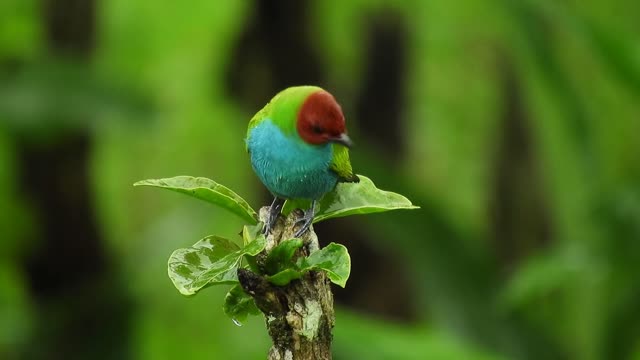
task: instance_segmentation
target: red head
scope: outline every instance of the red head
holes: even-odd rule
[[[346,133],[345,120],[340,106],[331,94],[325,91],[321,90],[310,94],[303,103],[298,114],[296,127],[299,135],[307,143],[318,145],[330,142],[336,142],[348,147],[352,145],[351,141]]]

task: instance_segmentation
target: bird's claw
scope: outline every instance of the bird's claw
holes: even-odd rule
[[[308,218],[304,217],[297,221],[297,223],[303,223],[301,227],[296,231],[293,237],[298,238],[307,231],[310,227],[312,223],[313,218],[306,219]]]
[[[298,238],[299,237],[307,231],[310,227],[313,221],[315,214],[315,207],[316,201],[312,201],[311,208],[304,213],[303,217],[302,217],[296,221],[296,224],[301,223],[302,223],[302,226],[295,232],[294,237]]]
[[[280,198],[275,197],[274,200],[269,208],[269,214],[262,233],[266,236],[270,233],[274,226],[280,214],[282,208],[284,204],[284,200],[278,199]]]
[[[267,236],[271,231],[275,222],[275,220],[276,219],[272,218],[271,214],[270,214],[264,226],[263,231],[263,235]]]

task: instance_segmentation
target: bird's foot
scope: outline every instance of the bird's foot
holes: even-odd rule
[[[285,200],[275,197],[269,209],[269,214],[265,225],[263,231],[263,233],[265,236],[269,234],[273,228],[276,222],[284,204]]]
[[[298,238],[299,237],[307,231],[310,227],[313,221],[315,214],[315,210],[316,200],[312,201],[311,208],[306,211],[303,216],[299,219],[298,219],[296,223],[302,223],[302,226],[295,232],[294,237]]]

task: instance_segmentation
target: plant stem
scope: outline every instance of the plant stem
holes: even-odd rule
[[[238,269],[238,277],[241,285],[245,291],[253,297],[258,307],[264,314],[268,331],[273,343],[268,355],[268,360],[294,360],[299,359],[322,360],[331,359],[332,330],[335,319],[332,294],[329,281],[324,272],[309,271],[303,277],[284,286],[274,286],[262,276],[246,269]],[[290,239],[300,225],[298,221],[303,215],[301,211],[295,210],[285,220],[281,215],[268,238],[265,251],[256,257],[257,264],[263,273],[268,253],[282,241]],[[294,255],[294,260],[300,257],[305,257],[319,249],[317,237],[312,227],[301,236],[304,244]],[[260,218],[264,223],[268,215],[268,207],[263,207],[260,211]]]

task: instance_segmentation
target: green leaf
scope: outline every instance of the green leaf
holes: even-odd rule
[[[242,234],[243,242],[245,246],[253,242],[256,238],[260,236],[263,225],[260,221],[257,225],[246,225],[243,227]],[[259,268],[256,261],[255,256],[249,255],[245,255],[245,258],[250,268],[256,272],[259,272]]]
[[[266,240],[265,235],[261,234],[250,243],[245,246],[241,251],[242,252],[239,256],[245,255],[254,256],[261,252],[265,248],[266,244]]]
[[[143,180],[135,183],[134,186],[149,186],[162,188],[189,195],[205,201],[222,207],[237,215],[252,224],[257,224],[258,222],[256,213],[244,199],[228,188],[210,179],[200,177],[179,176],[171,178]]]
[[[297,265],[298,269],[292,268],[287,268],[267,278],[272,283],[279,286],[287,285],[291,281],[300,278],[305,272],[313,270],[321,270],[325,271],[332,282],[344,288],[350,274],[351,261],[346,247],[340,244],[330,243],[330,244],[305,258],[300,258]]]
[[[351,262],[350,257],[346,248],[344,245],[334,243],[330,243],[329,245],[313,253],[306,258],[301,259],[300,267],[306,270],[316,270],[320,269],[326,271],[329,278],[332,282],[344,288],[348,279],[350,274]]]
[[[223,307],[223,312],[238,324],[244,321],[250,315],[259,315],[260,311],[255,304],[254,299],[244,292],[241,286],[239,284],[231,288],[232,289],[227,293]]]
[[[236,272],[243,256],[248,255],[254,256],[264,249],[266,241],[262,234],[248,245],[241,249],[231,241],[217,236],[209,236],[199,241],[191,247],[179,249],[173,252],[168,261],[168,274],[174,285],[183,295],[193,295],[204,287],[212,285],[234,283],[238,282]]]
[[[359,174],[360,183],[339,183],[334,190],[326,194],[318,203],[315,216],[313,222],[316,223],[327,219],[358,214],[364,214],[381,212],[400,209],[416,209],[420,207],[414,206],[409,199],[399,194],[378,189],[370,179]],[[306,209],[310,207],[310,202],[305,200],[288,200],[285,205],[283,211],[285,215],[297,208]]]
[[[246,225],[243,227],[242,234],[243,241],[244,245],[246,245],[255,240],[261,233],[261,231],[263,227],[263,223],[259,222],[258,224],[254,225]]]
[[[288,268],[279,272],[274,275],[267,277],[268,281],[275,285],[282,286],[286,285],[293,280],[301,278],[303,274],[303,272],[297,270],[292,268]]]
[[[266,270],[268,275],[274,274],[289,268],[295,267],[295,264],[291,260],[296,250],[300,248],[303,244],[302,240],[298,238],[294,238],[283,241],[271,250],[266,260]]]

